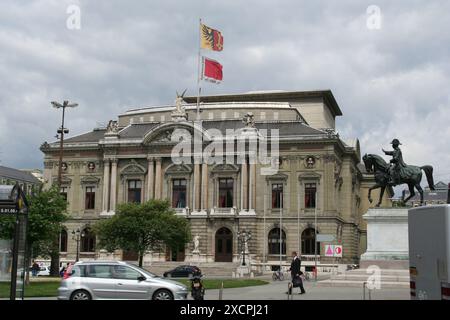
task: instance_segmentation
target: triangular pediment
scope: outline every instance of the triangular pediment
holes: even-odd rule
[[[147,173],[146,172],[146,168],[139,164],[134,160],[131,160],[129,164],[122,168],[121,173],[123,175],[143,174]]]
[[[192,172],[192,168],[187,165],[183,164],[173,164],[167,168],[166,173],[167,174],[173,174],[186,173],[188,174]]]
[[[239,171],[239,167],[235,165],[231,164],[218,164],[213,167],[212,172],[235,172]]]
[[[85,176],[81,178],[80,181],[81,184],[95,184],[95,185],[99,184],[100,180],[100,178],[93,176]]]
[[[267,180],[286,180],[288,179],[288,175],[284,174],[280,172],[277,173],[266,177]]]

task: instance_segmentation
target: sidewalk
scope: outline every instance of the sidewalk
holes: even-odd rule
[[[287,300],[289,296],[285,293],[288,287],[288,280],[272,282],[270,284],[261,286],[238,288],[228,289],[224,289],[223,294],[223,300]],[[363,300],[363,293],[362,288],[352,287],[318,287],[314,281],[304,281],[304,287],[307,293],[299,296],[298,292],[298,288],[294,288],[293,300]],[[371,300],[410,300],[410,295],[409,289],[399,288],[384,288],[371,291]],[[205,300],[217,300],[219,296],[219,290],[206,290]],[[368,294],[366,290],[366,299],[368,299]]]

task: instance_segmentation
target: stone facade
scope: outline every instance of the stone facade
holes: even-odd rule
[[[372,178],[365,174],[360,164],[360,149],[358,140],[344,141],[335,131],[335,117],[342,114],[330,90],[309,92],[267,92],[203,97],[199,109],[195,104],[195,97],[184,97],[184,107],[159,107],[130,110],[122,114],[105,129],[95,129],[91,132],[65,140],[63,176],[62,186],[67,194],[71,219],[67,223],[67,233],[78,228],[82,230],[99,219],[114,215],[117,204],[133,200],[167,199],[173,204],[177,196],[176,213],[190,221],[193,236],[199,234],[199,251],[196,258],[205,261],[240,261],[240,251],[237,234],[241,230],[251,231],[252,237],[247,246],[252,262],[277,261],[279,257],[274,230],[282,229],[285,235],[283,252],[300,251],[306,256],[311,256],[311,241],[308,232],[315,229],[316,214],[318,234],[333,234],[344,247],[343,263],[355,262],[365,250],[365,224],[361,217],[368,209],[367,192]],[[44,177],[48,187],[57,178],[59,145],[55,142],[41,146],[45,156]],[[203,143],[178,165],[171,156],[182,137],[202,137]],[[279,154],[275,157],[269,153],[269,165],[254,160],[250,140],[245,137],[256,137],[259,153],[263,142],[277,141]],[[166,252],[148,254],[145,260],[190,260],[193,256],[193,244],[189,244],[178,253],[168,248]],[[214,149],[213,156],[222,156],[233,161],[209,163],[201,155],[210,151],[214,142],[223,147]],[[91,252],[81,252],[81,259],[104,257],[109,255],[90,247]],[[66,259],[75,258],[76,242],[68,238],[67,252],[63,254]],[[282,200],[277,203],[277,193],[272,190],[276,186],[280,187]],[[314,206],[309,200],[315,187],[317,198]],[[231,138],[226,140],[227,129],[233,131]],[[237,147],[244,138],[244,150]],[[234,142],[234,146],[227,150],[227,143]],[[183,180],[181,190],[176,184]],[[185,196],[174,195],[180,190]],[[81,247],[88,248],[90,244],[86,243]],[[278,130],[278,139],[274,130]]]

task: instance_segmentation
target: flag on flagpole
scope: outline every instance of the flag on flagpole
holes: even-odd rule
[[[214,60],[204,57],[202,57],[202,79],[216,83],[220,83],[222,81],[223,77],[222,69],[223,69],[222,65],[218,62]]]
[[[222,51],[223,49],[223,37],[221,33],[217,30],[211,28],[203,24],[200,24],[200,30],[201,48],[205,49],[209,49],[215,51]]]

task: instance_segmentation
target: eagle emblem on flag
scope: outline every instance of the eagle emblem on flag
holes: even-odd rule
[[[209,49],[215,51],[222,51],[223,49],[223,37],[221,33],[217,30],[211,28],[203,24],[201,24],[201,47],[205,49]]]

